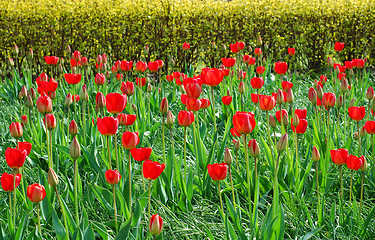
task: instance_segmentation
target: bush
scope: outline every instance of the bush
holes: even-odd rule
[[[214,59],[230,55],[228,44],[243,40],[248,46],[255,47],[257,33],[262,36],[265,56],[270,55],[276,60],[285,60],[288,47],[295,47],[299,68],[308,69],[321,67],[328,55],[333,55],[333,43],[337,41],[346,43],[344,51],[340,52],[342,59],[368,57],[371,63],[375,44],[373,34],[375,30],[375,2],[371,0],[312,0],[308,1],[300,0],[291,1],[287,0],[250,1],[236,0],[228,2],[209,0],[162,0],[158,1],[146,0],[131,1],[127,0],[26,0],[16,1],[0,0],[0,31],[1,61],[10,56],[11,47],[16,43],[23,52],[33,47],[36,58],[41,62],[44,55],[67,56],[64,50],[68,44],[73,50],[79,50],[85,55],[91,54],[91,62],[97,57],[93,54],[105,53],[117,59],[139,59],[143,46],[148,45],[152,54],[150,61],[159,58],[166,60],[172,58],[181,66],[185,58],[182,49],[183,42],[189,42],[192,46],[188,57],[195,61],[201,59],[212,66]],[[246,53],[253,53],[247,48]]]

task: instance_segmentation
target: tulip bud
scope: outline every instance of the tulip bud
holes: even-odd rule
[[[24,126],[28,124],[28,120],[26,115],[22,115],[21,118],[21,126]]]
[[[152,85],[149,83],[148,82],[147,88],[147,92],[151,92],[152,90]]]
[[[40,74],[40,80],[43,81],[48,81],[48,75],[47,74],[43,72],[43,73]]]
[[[75,138],[77,137],[74,137],[71,143],[70,148],[70,155],[73,160],[75,160],[79,158],[81,154],[80,145],[77,139]]]
[[[67,45],[66,51],[70,54],[71,54],[71,50],[70,45]]]
[[[99,66],[102,62],[102,56],[100,55],[98,55],[96,59],[96,62]]]
[[[158,90],[159,96],[161,93],[161,88],[159,86]]]
[[[292,88],[288,89],[286,96],[286,102],[288,103],[292,103],[294,101],[294,97],[292,89],[290,89]]]
[[[355,103],[355,97],[354,97],[350,100],[348,108],[353,107]]]
[[[292,124],[295,128],[296,127],[299,125],[299,118],[297,114],[294,114],[293,121],[292,119]]]
[[[313,146],[312,153],[312,159],[315,163],[316,162],[320,160],[320,154],[318,150],[315,146]]]
[[[13,122],[9,127],[11,136],[14,138],[18,139],[18,138],[22,137],[23,133],[23,129],[21,124],[18,122]]]
[[[271,128],[275,128],[276,126],[276,120],[275,119],[271,114],[269,118],[269,123],[271,127]]]
[[[78,131],[77,123],[76,123],[74,119],[73,119],[69,125],[69,133],[74,136],[77,135]]]
[[[232,156],[229,148],[226,148],[225,150],[224,157],[225,163],[229,165],[232,163]]]
[[[260,46],[262,45],[262,39],[259,33],[257,36],[257,45]]]
[[[31,87],[28,91],[28,94],[26,95],[31,96],[32,100],[35,100],[36,98],[36,94],[35,90]]]
[[[48,173],[48,181],[51,187],[53,187],[53,188],[57,186],[59,182],[58,177],[55,171],[51,168],[49,168]]]
[[[44,120],[45,125],[48,130],[52,130],[56,128],[56,119],[54,115],[52,114],[46,114]]]
[[[348,91],[348,83],[346,79],[347,78],[343,78],[341,82],[340,89],[342,93],[344,93]]]
[[[229,76],[231,78],[233,78],[235,74],[235,71],[233,70],[231,70]]]
[[[241,145],[240,141],[236,141],[235,145],[234,143],[235,150],[239,150]]]
[[[327,61],[328,66],[333,66],[333,62],[331,58],[329,57],[328,56]]]
[[[27,90],[25,86],[23,86],[19,94],[19,99],[23,99],[23,98],[27,97]]]
[[[102,61],[103,63],[107,63],[107,56],[104,52],[102,55]]]
[[[361,126],[363,127],[361,128],[359,133],[360,137],[364,137],[366,134],[366,130],[365,126]]]
[[[28,55],[32,60],[33,56],[33,50],[31,47],[28,52]]]
[[[238,85],[238,90],[240,94],[243,94],[245,91],[245,87],[244,82],[240,82],[239,87]]]
[[[64,106],[67,107],[71,104],[73,103],[71,102],[73,102],[71,93],[68,93],[65,99]]]
[[[314,88],[311,87],[309,90],[308,97],[310,101],[313,105],[316,105],[317,101],[317,94]]]
[[[320,85],[318,85],[317,88],[316,92],[317,96],[317,98],[322,99],[323,93],[323,91]]]
[[[136,113],[138,111],[137,106],[133,103],[132,102],[132,106],[131,106],[134,112]]]
[[[15,54],[16,55],[20,54],[19,53],[19,49],[17,45],[14,45],[13,50],[13,51]]]
[[[352,76],[354,75],[354,73],[353,69],[350,69],[349,71],[349,75]]]
[[[359,137],[359,135],[358,130],[356,133],[355,131],[354,137],[357,141]]]
[[[144,51],[145,55],[148,55],[149,53],[149,46],[145,45],[144,47]]]
[[[174,123],[174,117],[171,111],[168,111],[167,116],[167,125],[172,126]]]
[[[315,79],[314,82],[314,87],[316,88],[318,85],[318,80]]]
[[[105,73],[105,77],[108,78],[110,78],[111,75],[109,71],[106,71],[106,69],[107,65],[105,64],[104,63],[103,68]]]
[[[96,95],[96,99],[95,97],[96,102],[96,106],[100,109],[100,108],[104,108],[106,104],[106,99],[103,93],[102,92],[98,92]]]
[[[86,84],[84,84],[81,89],[80,94],[80,99],[87,102],[89,99],[88,93],[87,92],[87,88]]]
[[[164,97],[161,102],[160,104],[160,108],[159,108],[161,113],[164,115],[165,114],[167,114],[168,110],[168,102],[167,98]]]
[[[344,96],[340,95],[336,103],[337,108],[339,109],[343,106],[344,100],[343,102],[343,97]]]
[[[59,63],[58,67],[58,71],[61,73],[65,72],[64,71],[64,69],[61,63]]]
[[[362,163],[360,167],[360,169],[362,172],[367,170],[367,161],[365,157],[363,155],[362,159]]]
[[[369,100],[372,100],[374,97],[374,89],[371,87],[369,87],[366,94],[366,98]]]
[[[163,222],[162,218],[159,215],[155,214],[157,215],[153,215],[150,220],[149,230],[152,235],[152,236],[156,236],[160,234],[162,230],[163,226]]]
[[[286,132],[279,140],[276,147],[277,147],[277,152],[279,153],[283,152],[286,148],[288,144],[288,135]]]
[[[282,105],[280,104],[284,103],[284,97],[283,93],[279,88],[276,95],[276,100],[277,104]]]
[[[256,140],[254,139],[253,139],[249,141],[248,146],[250,151],[249,151],[251,156],[255,158],[259,156],[260,155],[260,151],[259,146]]]
[[[14,64],[14,60],[12,58],[8,58],[9,63],[13,68]]]
[[[282,114],[281,118],[282,116],[282,122],[284,127],[286,128],[289,124],[288,116],[286,114]]]
[[[51,99],[55,99],[56,97],[56,91],[55,91],[51,93],[50,92]]]

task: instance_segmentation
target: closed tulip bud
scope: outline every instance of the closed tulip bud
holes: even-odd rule
[[[231,78],[233,78],[235,74],[235,71],[233,70],[231,70],[229,76]]]
[[[271,114],[269,118],[269,123],[271,127],[271,128],[275,128],[276,126],[276,120],[275,119]]]
[[[330,56],[329,58],[328,56],[327,61],[328,66],[333,66],[333,62]]]
[[[10,133],[12,137],[17,139],[21,137],[22,137],[23,133],[23,130],[22,125],[18,122],[13,122],[9,127]]]
[[[55,99],[56,97],[56,92],[55,91],[50,94],[51,98],[51,99]]]
[[[163,220],[160,216],[156,214],[157,215],[153,215],[150,219],[149,230],[152,236],[156,236],[160,234],[162,232],[163,224]]]
[[[238,150],[240,149],[240,143],[241,145],[240,141],[236,141],[236,143],[234,145],[235,149]]]
[[[12,58],[8,58],[9,63],[13,68],[14,64],[14,60]]]
[[[98,92],[96,95],[95,102],[96,102],[96,106],[100,109],[105,107],[106,103],[106,99],[103,93],[102,92]]]
[[[312,86],[309,90],[308,97],[310,101],[313,105],[316,105],[317,101],[317,94],[314,88]]]
[[[100,65],[102,62],[102,56],[100,55],[98,55],[96,59],[96,63]]]
[[[297,114],[294,114],[293,121],[292,119],[292,124],[295,128],[296,127],[298,126],[300,121],[299,122],[299,118]]]
[[[149,53],[149,46],[145,45],[144,47],[144,51],[145,55],[148,55]]]
[[[292,103],[294,101],[294,97],[292,89],[290,89],[292,88],[288,89],[286,96],[286,102],[288,103]]]
[[[159,96],[161,93],[161,88],[159,86],[158,90]]]
[[[366,134],[366,129],[364,125],[360,130],[359,135],[361,136],[359,137],[364,137]]]
[[[350,100],[348,108],[353,107],[355,103],[355,97],[354,97]]]
[[[21,126],[24,126],[28,124],[28,120],[26,115],[22,115],[21,118]]]
[[[15,54],[16,55],[20,54],[19,53],[19,49],[17,45],[14,45],[13,50],[13,51]]]
[[[43,72],[43,73],[40,74],[40,81],[48,81],[48,75],[47,74]]]
[[[70,55],[71,51],[70,44],[69,46],[68,44],[66,50]]]
[[[342,93],[344,93],[348,91],[348,83],[346,79],[347,78],[343,78],[341,82],[340,89]]]
[[[343,103],[343,97],[344,96],[340,95],[336,103],[337,108],[340,109],[343,105],[344,101]]]
[[[133,103],[132,106],[131,106],[134,112],[138,112],[136,111],[138,110],[136,105]]]
[[[315,79],[314,82],[314,87],[316,88],[318,85],[318,80]]]
[[[288,120],[288,116],[286,114],[282,114],[282,118],[283,126],[286,127],[288,126],[289,121]]]
[[[73,102],[71,93],[68,93],[65,99],[64,106],[67,107],[71,104],[73,103],[71,102]]]
[[[350,69],[349,71],[349,75],[352,76],[354,75],[354,73],[353,69]]]
[[[229,148],[226,148],[225,150],[224,157],[225,163],[229,165],[232,163],[232,156]]]
[[[58,67],[58,71],[61,73],[65,72],[64,71],[63,67],[61,63],[59,63]]]
[[[168,111],[167,116],[167,125],[172,126],[173,125],[175,120],[174,117],[174,116],[171,111]]]
[[[33,106],[33,101],[30,95],[28,95],[26,99],[26,105],[28,108],[32,108]]]
[[[312,153],[312,159],[315,163],[316,162],[320,160],[320,154],[318,150],[315,146],[313,146]]]
[[[104,63],[103,68],[105,73],[105,77],[108,78],[110,78],[111,74],[110,71],[105,70],[107,69],[107,65],[105,64]]]
[[[369,100],[372,100],[374,97],[374,89],[371,87],[369,87],[366,94],[366,98]]]
[[[362,159],[362,163],[360,167],[360,169],[362,172],[367,170],[367,162],[365,157],[363,155]]]
[[[259,156],[260,155],[260,151],[259,146],[256,140],[255,139],[251,139],[253,140],[250,140],[248,144],[250,155],[255,158]]]
[[[257,36],[257,45],[260,46],[262,45],[262,39],[259,33]]]
[[[322,99],[323,93],[323,91],[320,85],[318,85],[317,88],[316,92],[317,96],[317,98]]]
[[[147,92],[151,92],[152,90],[152,85],[149,83],[148,82],[147,88]]]
[[[33,50],[31,47],[28,52],[28,55],[32,60],[33,56]]]
[[[55,171],[51,168],[49,168],[48,173],[48,181],[51,187],[55,188],[57,186],[59,182],[58,177]]]
[[[287,145],[288,145],[288,135],[286,132],[279,140],[276,147],[277,147],[277,152],[280,153],[284,151],[285,150]]]
[[[44,114],[48,113],[52,111],[52,102],[50,98],[45,94],[42,94],[38,99],[36,103],[38,111],[43,114]]]
[[[76,123],[74,119],[73,119],[69,125],[69,133],[74,136],[77,135],[78,131],[77,123]]]
[[[48,130],[52,130],[56,128],[56,119],[54,115],[52,114],[46,114],[44,120],[44,122]]]
[[[75,160],[79,158],[81,154],[80,144],[79,143],[75,136],[71,142],[70,149],[70,155],[73,160]]]
[[[161,102],[160,104],[160,108],[159,108],[161,113],[164,115],[165,114],[167,114],[168,110],[168,102],[167,98],[164,97]]]
[[[23,86],[21,90],[19,95],[19,99],[23,99],[23,98],[27,97],[27,90],[25,86]]]
[[[86,101],[86,103],[89,99],[88,93],[87,91],[87,87],[85,83],[82,87],[81,92],[80,90],[80,95],[79,95],[81,100]]]
[[[279,88],[276,95],[276,100],[277,104],[282,105],[280,104],[284,103],[284,97],[283,93]]]
[[[243,94],[245,91],[245,87],[244,82],[240,82],[239,87],[238,85],[238,90],[240,94]]]
[[[35,90],[31,87],[28,91],[28,94],[26,95],[31,96],[32,100],[35,100],[36,98],[36,94]]]

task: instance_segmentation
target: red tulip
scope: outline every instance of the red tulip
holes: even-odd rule
[[[74,136],[78,134],[78,128],[77,124],[74,119],[73,119],[69,125],[69,133]]]
[[[123,113],[119,113],[117,116],[117,117],[119,124],[119,125],[123,126],[126,125],[127,119],[127,115]]]
[[[280,111],[276,111],[276,118],[278,122],[281,122],[281,118]],[[283,118],[288,118],[288,114],[286,110],[284,109],[282,109],[282,112]]]
[[[105,75],[102,73],[97,73],[95,77],[95,84],[99,86],[99,85],[103,85],[105,82]]]
[[[173,74],[169,75],[166,75],[166,79],[168,82],[172,82],[174,78],[173,79]]]
[[[230,130],[230,134],[231,133],[233,137],[240,137],[241,135],[235,128],[231,128]]]
[[[250,57],[248,65],[249,64],[251,66],[255,64],[256,63],[256,59],[252,57]]]
[[[129,71],[131,70],[133,65],[133,61],[121,61],[120,65],[121,69],[121,70],[125,72],[125,71]]]
[[[17,169],[23,166],[24,163],[27,155],[27,151],[26,150],[13,148],[8,147],[5,152],[5,158],[7,163],[10,168]]]
[[[152,72],[156,72],[158,70],[159,66],[158,62],[156,61],[154,62],[148,62],[148,69]]]
[[[186,104],[185,104],[188,111],[198,111],[200,109],[201,103],[199,99],[191,98],[187,98],[186,100]]]
[[[345,43],[336,42],[334,46],[334,49],[339,52],[343,50],[344,49]]]
[[[181,103],[184,105],[186,105],[186,101],[188,97],[186,94],[182,94],[181,97]]]
[[[150,219],[149,230],[152,235],[152,236],[156,236],[160,234],[162,232],[163,224],[163,220],[159,215],[155,214]],[[189,49],[187,48],[188,49],[183,49],[185,50]]]
[[[72,101],[76,103],[79,102],[80,98],[80,97],[77,93],[76,95],[72,95]]]
[[[226,105],[230,105],[232,101],[232,97],[230,96],[223,96],[222,99],[223,104]]]
[[[190,48],[190,44],[186,42],[185,43],[184,42],[182,46],[183,50],[188,50]]]
[[[276,103],[275,99],[271,96],[262,96],[259,101],[260,107],[262,111],[270,111],[275,107]]]
[[[210,105],[210,103],[209,99],[200,99],[201,103],[201,109],[207,109]]]
[[[248,55],[244,55],[243,58],[243,63],[248,64],[249,64],[250,58],[250,56]]]
[[[279,62],[281,61],[277,62],[276,61],[274,69],[276,73],[281,75],[286,73],[288,66],[286,62]]]
[[[329,109],[334,106],[336,101],[336,97],[334,93],[326,92],[328,93],[324,93],[322,98],[322,102],[323,106],[324,106],[328,109]]]
[[[192,112],[186,111],[180,111],[178,115],[178,121],[179,125],[186,127],[191,125],[194,120],[194,114]]]
[[[362,107],[357,107],[353,106],[353,107],[348,108],[348,113],[350,118],[356,121],[360,121],[361,120],[365,117],[366,111],[364,106]]]
[[[9,192],[14,191],[14,174],[3,173],[1,177],[1,185],[4,191]],[[16,178],[15,185],[16,189],[19,185],[21,180],[22,175],[20,174],[16,174]]]
[[[45,94],[42,94],[38,99],[36,103],[38,111],[43,114],[46,114],[51,112],[52,110],[52,102],[50,98]]]
[[[254,54],[258,56],[262,54],[262,52],[261,48],[255,48],[254,50]]]
[[[375,134],[375,121],[366,121],[365,126],[365,128],[368,134]]]
[[[128,150],[135,148],[137,144],[138,144],[140,140],[139,141],[138,133],[126,131],[126,132],[123,133],[122,138],[122,144],[123,148],[127,149]]]
[[[59,58],[55,56],[45,56],[45,59],[44,57],[46,64],[51,65],[56,65],[58,62]]]
[[[253,89],[261,89],[264,84],[264,81],[262,77],[253,77],[251,80],[251,85]]]
[[[81,80],[81,74],[64,74],[65,79],[68,84],[76,84],[80,82]]]
[[[223,58],[221,59],[224,66],[228,68],[233,67],[235,65],[236,59],[234,58]]]
[[[307,128],[307,120],[305,119],[299,119],[299,123],[295,128],[293,124],[292,125],[293,121],[293,117],[291,120],[291,127],[292,131],[298,134],[302,134],[305,133],[305,132]]]
[[[23,133],[23,130],[22,126],[19,122],[13,122],[9,127],[10,133],[12,137],[17,139],[18,138],[22,137]]]
[[[136,67],[135,68],[137,72],[142,72],[146,71],[147,67],[147,64],[144,62],[140,61],[136,63]]]
[[[143,175],[146,179],[153,180],[154,180],[159,177],[164,170],[165,168],[165,163],[161,164],[157,162],[152,162],[152,161],[148,159],[143,162]]]
[[[238,53],[239,51],[238,46],[237,48],[237,43],[235,44],[230,44],[230,48],[233,53]]]
[[[88,58],[86,57],[82,57],[81,60],[81,62],[83,66],[87,66],[88,64]]]
[[[135,115],[130,115],[130,114],[126,116],[126,124],[124,125],[129,126],[130,126],[134,124],[135,121],[137,116]]]
[[[158,64],[158,68],[161,69],[164,65],[164,64],[163,60],[156,60],[156,61]]]
[[[250,139],[252,140],[249,140],[248,146],[250,151],[249,151],[251,156],[254,157],[258,157],[260,155],[260,151],[259,146],[256,140],[254,139]]]
[[[21,118],[21,126],[23,127],[27,125],[28,124],[28,120],[26,115],[22,115]]]
[[[118,93],[110,93],[106,95],[106,103],[107,111],[111,113],[112,114],[116,114],[121,112],[125,109],[127,102],[127,100],[126,95],[122,95]]]
[[[364,68],[365,62],[365,60],[361,59],[353,59],[352,61],[355,67],[358,68]]]
[[[116,134],[118,127],[118,119],[113,117],[105,117],[103,118],[97,118],[97,123],[98,129],[101,134],[105,136],[108,136]]]
[[[187,95],[189,98],[193,98],[198,99],[202,91],[201,85],[198,83],[193,83],[195,82],[187,84],[186,89],[185,87]]]
[[[257,74],[261,75],[262,74],[265,72],[265,67],[263,66],[258,66],[256,69]]]
[[[258,104],[258,100],[259,100],[264,96],[266,95],[264,95],[251,93],[251,98],[252,102],[256,104],[257,102]]]
[[[295,49],[293,48],[288,48],[288,54],[291,56],[295,55]]]
[[[117,171],[119,170],[112,170],[110,169],[105,172],[105,177],[108,184],[112,185],[116,185],[119,181],[121,178],[121,176],[119,172]]]
[[[374,97],[374,89],[371,87],[370,86],[367,90],[366,95],[366,97],[369,101],[373,99]]]
[[[355,66],[354,65],[353,61],[345,61],[345,64],[344,62],[346,69],[351,69]]]
[[[346,164],[349,169],[357,171],[355,170],[357,170],[361,167],[363,159],[364,156],[358,157],[357,157],[353,155],[349,155],[346,161]]]
[[[96,102],[96,106],[99,108],[101,108],[105,107],[106,103],[106,98],[105,98],[103,93],[102,92],[98,92],[96,95],[95,102]]]
[[[298,119],[306,119],[307,115],[307,109],[295,109],[294,113],[300,118]]]
[[[137,76],[136,81],[136,85],[140,87],[144,87],[146,84],[146,78],[138,78]]]
[[[309,90],[308,97],[310,101],[313,105],[316,105],[318,99],[317,98],[317,93],[316,91],[312,86]]]
[[[208,164],[207,167],[208,172],[211,178],[215,181],[224,180],[227,174],[228,168],[226,163],[220,163],[222,164],[215,163],[213,164]]]
[[[46,114],[44,119],[43,117],[43,120],[45,125],[48,130],[52,130],[56,128],[56,119],[54,115],[52,114]]]
[[[132,157],[137,161],[143,161],[150,158],[152,152],[152,148],[148,147],[144,147],[146,148],[134,148],[130,150]]]
[[[31,201],[35,203],[38,203],[44,199],[46,195],[46,192],[44,186],[40,184],[34,183],[36,184],[29,185],[27,189],[27,193],[26,194],[27,196],[30,200]]]
[[[342,165],[346,163],[348,156],[348,150],[346,149],[340,149],[336,150],[330,150],[331,156],[332,161],[337,165]]]
[[[248,134],[252,132],[256,125],[256,120],[255,122],[254,114],[250,112],[236,112],[233,117],[233,120],[232,118],[234,128],[241,134]]]
[[[214,68],[212,68],[210,69],[202,70],[201,75],[201,77],[203,81],[206,85],[212,86],[216,86],[220,84],[222,82],[224,75],[222,70]]]
[[[282,87],[284,91],[287,91],[293,87],[293,83],[289,81],[282,81]]]
[[[133,82],[128,81],[126,82],[122,82],[121,86],[121,90],[124,95],[126,94],[128,96],[132,96],[134,93],[134,86]]]

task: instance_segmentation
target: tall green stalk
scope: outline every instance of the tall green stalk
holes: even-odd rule
[[[234,205],[236,208],[235,196],[233,183],[231,171],[231,164],[229,164],[228,167],[230,180],[232,191],[232,196]]]
[[[186,155],[186,143],[187,139],[185,138],[187,138],[186,133],[186,127],[184,127],[184,177],[186,181],[187,174],[187,170]]]
[[[118,227],[117,218],[117,214],[116,201],[115,186],[114,184],[113,186],[113,198],[114,212],[115,224],[116,234],[117,236]]]
[[[151,209],[150,211],[151,207],[151,200],[150,202],[151,196],[151,184],[152,180],[150,178],[149,182],[149,186],[148,191],[149,189],[148,200],[148,219],[150,219],[151,215],[150,216]]]
[[[225,214],[223,208],[222,198],[221,194],[220,181],[221,180],[217,181],[218,183],[218,188],[219,196],[220,200],[221,210],[224,216]]]
[[[162,136],[163,152],[163,161],[165,164],[165,114],[163,114],[162,121]]]
[[[243,142],[245,150],[246,169],[247,178],[248,190],[247,188],[248,192],[249,209],[249,213],[251,213],[252,210],[251,204],[251,200],[250,183],[250,168],[248,156],[248,151],[246,141],[246,134],[242,135],[243,139]],[[251,215],[253,214],[249,214]]]
[[[79,221],[78,204],[78,186],[77,182],[78,174],[78,166],[77,161],[78,160],[74,159],[74,191],[75,207],[75,214],[77,227],[77,229],[79,225]]]
[[[278,203],[279,196],[278,195],[278,176],[277,178],[278,172],[278,167],[280,156],[282,154],[278,153],[277,162],[276,161],[275,172],[274,181],[273,198],[273,216],[275,216],[277,215]]]
[[[69,233],[67,223],[65,212],[65,208],[64,210],[63,205],[59,194],[58,193],[57,189],[55,186],[55,190],[59,203],[60,204],[63,217],[64,224],[66,233],[66,239],[69,240]]]
[[[212,107],[213,114],[214,130],[216,134],[217,131],[216,119],[215,108],[214,93],[214,86],[211,86],[211,90],[212,104],[211,103]]]
[[[129,210],[131,213],[132,199],[132,190],[131,185],[132,187],[131,180],[131,153],[129,149],[129,154],[128,159],[129,159],[128,163],[128,167],[129,181],[129,204],[128,208],[129,206]]]
[[[109,135],[107,135],[107,155],[109,164],[109,168],[112,169],[111,161],[110,148],[109,139]]]

